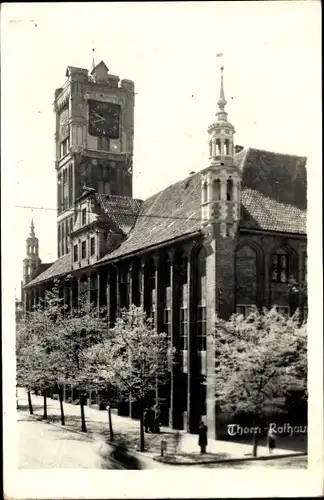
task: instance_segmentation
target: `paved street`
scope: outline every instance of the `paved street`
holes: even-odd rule
[[[159,454],[160,442],[162,438],[170,441],[174,433],[169,429],[164,429],[160,435],[145,435],[147,452],[142,454],[125,450],[125,446],[134,450],[138,445],[139,432],[138,422],[124,417],[113,416],[113,424],[115,437],[114,441],[115,447],[109,444],[109,437],[106,412],[100,412],[94,409],[85,408],[88,433],[77,432],[80,428],[80,407],[69,404],[63,404],[66,417],[66,427],[60,426],[59,403],[55,400],[47,399],[48,415],[48,421],[44,422],[41,418],[43,411],[42,405],[43,401],[41,397],[32,395],[34,410],[34,416],[29,416],[26,391],[19,389],[18,394],[19,408],[18,415],[19,435],[19,460],[21,468],[51,468],[55,467],[66,468],[119,469],[155,469],[175,467],[176,466],[160,463],[152,460],[153,456]],[[307,457],[292,457],[294,458],[266,461],[249,461],[223,464],[219,463],[199,464],[200,467],[263,468],[305,467],[307,463]],[[238,458],[250,455],[251,447],[245,444],[239,444],[210,440],[209,448],[213,447],[219,458]],[[200,457],[197,448],[197,437],[186,433],[181,435],[181,453],[187,453],[196,460]],[[275,451],[280,455],[283,450]],[[180,468],[186,467],[184,463]]]
[[[18,426],[19,428],[19,468],[76,468],[99,469],[151,469],[169,468],[170,466],[157,463],[146,457],[141,457],[138,459],[136,455],[130,455],[123,451],[112,447],[99,440],[94,440],[90,437],[64,429],[52,424],[45,423],[28,416],[27,412],[19,412]]]

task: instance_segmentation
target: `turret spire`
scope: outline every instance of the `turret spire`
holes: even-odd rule
[[[95,67],[95,60],[94,56],[95,52],[95,50],[93,47],[92,52],[93,52],[92,63],[90,70],[90,74],[92,72]]]
[[[223,77],[223,72],[224,68],[222,65],[221,70],[221,80],[220,93],[220,97],[218,101],[218,105],[219,111],[215,114],[218,118],[218,120],[227,120],[227,114],[225,111],[225,107],[227,103],[226,99],[225,98],[224,88]]]
[[[35,237],[35,228],[34,224],[33,219],[32,217],[31,221],[30,236]]]

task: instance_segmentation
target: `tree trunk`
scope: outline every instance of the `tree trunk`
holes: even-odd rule
[[[61,387],[59,387],[59,399],[60,403],[61,421],[61,425],[64,426],[65,424],[65,420],[63,404],[63,398],[64,400],[63,392],[63,388]]]
[[[257,418],[255,414],[253,414],[253,425],[254,429],[253,436],[253,442],[252,455],[253,457],[257,457],[258,439],[258,429],[256,429],[257,423]]]
[[[30,415],[33,415],[33,409],[31,397],[31,393],[29,389],[27,393],[28,395],[28,403]]]
[[[47,418],[47,404],[46,393],[46,389],[44,389],[43,392],[43,404],[44,408],[43,415],[43,419],[46,420]]]
[[[144,432],[144,421],[143,406],[143,402],[141,401],[139,402],[140,416],[140,450],[142,453],[145,449]]]
[[[80,396],[80,401],[81,419],[81,431],[83,432],[87,432],[85,417],[84,410],[84,395],[79,392]]]
[[[109,427],[110,437],[110,441],[114,441],[114,437],[112,423],[111,412],[111,408],[109,404],[108,407],[108,413]]]

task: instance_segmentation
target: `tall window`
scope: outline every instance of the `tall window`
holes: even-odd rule
[[[61,235],[61,250],[63,256],[65,253],[65,227],[64,222],[61,227],[62,234]]]
[[[200,248],[196,257],[196,280],[197,317],[197,347],[200,352],[206,350],[206,292],[206,252],[204,247]]]
[[[168,337],[168,341],[172,340],[171,339],[171,309],[169,308],[165,308],[164,311],[164,321],[163,319],[164,327],[164,331],[167,335]]]
[[[187,350],[188,348],[188,310],[186,307],[182,307],[181,309],[180,307],[180,350]]]
[[[66,210],[68,207],[68,180],[67,169],[64,169],[63,174],[63,210]]]
[[[227,182],[227,201],[232,201],[233,199],[233,183],[232,179],[228,179]]]
[[[98,150],[107,151],[109,151],[110,150],[109,145],[109,139],[105,137],[98,137]]]
[[[81,245],[81,257],[82,259],[86,258],[86,241],[83,241]]]
[[[61,157],[65,156],[68,152],[69,148],[69,137],[68,137],[63,141],[61,143],[61,149],[60,154],[61,152]]]
[[[110,194],[110,182],[104,182],[104,194]]]
[[[199,351],[205,351],[206,349],[206,306],[202,305],[199,305],[197,311],[198,314],[197,319],[197,347]]]
[[[61,255],[61,228],[59,224],[58,226],[58,257],[62,256]]]
[[[203,203],[207,202],[208,197],[207,190],[207,183],[208,182],[204,181],[202,188],[203,191],[202,196]]]
[[[212,154],[212,141],[210,141],[209,144],[209,155],[211,158]]]
[[[73,258],[74,262],[78,261],[78,245],[74,245],[73,250]]]
[[[289,278],[289,256],[286,254],[281,254],[273,254],[271,260],[271,270],[272,282],[277,283],[287,283]]]
[[[86,208],[82,209],[81,215],[82,221],[82,225],[85,225],[86,223]]]
[[[90,242],[90,254],[91,256],[95,255],[95,237],[91,237]]]
[[[69,253],[69,222],[70,221],[66,220],[65,225],[65,246],[66,248],[65,253]]]
[[[213,200],[217,200],[216,201],[220,200],[220,190],[221,192],[220,185],[220,181],[219,179],[215,179],[213,182]]]

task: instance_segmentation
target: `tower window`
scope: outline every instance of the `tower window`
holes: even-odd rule
[[[109,139],[105,137],[98,137],[98,141],[97,146],[98,150],[107,151],[109,151],[110,150]]]
[[[83,241],[81,245],[81,257],[82,259],[86,258],[86,241]]]
[[[205,180],[202,187],[202,202],[205,203],[207,202],[207,183]]]
[[[272,282],[279,283],[285,283],[288,281],[289,269],[289,259],[287,254],[273,254],[271,261],[271,270]]]
[[[85,225],[86,223],[86,208],[82,209],[81,215],[82,221],[82,225]]]
[[[65,156],[68,152],[69,148],[69,137],[68,137],[63,141],[61,143],[61,148],[60,152],[61,154],[61,158]]]
[[[219,179],[215,179],[213,182],[213,199],[217,201],[218,200],[220,200],[220,181]]]
[[[211,158],[212,154],[212,141],[210,141],[209,144],[209,155]]]
[[[228,179],[227,184],[227,201],[232,201],[233,199],[233,183],[232,179]]]
[[[78,245],[74,245],[73,250],[73,258],[74,262],[78,261]]]
[[[90,254],[92,257],[95,253],[95,237],[92,237],[90,240]]]

